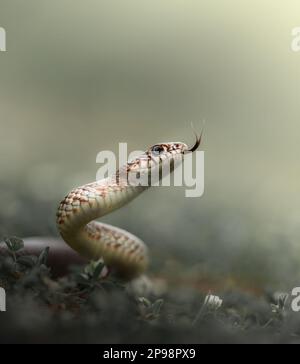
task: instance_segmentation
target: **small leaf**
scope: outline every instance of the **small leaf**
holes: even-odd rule
[[[93,279],[96,280],[98,279],[104,267],[104,266],[103,262],[99,262],[94,269],[93,275]]]
[[[46,247],[41,253],[38,258],[37,263],[38,266],[44,265],[48,264],[47,263],[49,252],[49,247]]]
[[[153,313],[155,316],[158,316],[160,313],[162,306],[164,302],[164,300],[162,299],[158,299],[153,303],[152,307]]]
[[[104,266],[103,260],[101,259],[100,259],[96,261],[90,261],[89,264],[86,265],[84,269],[84,273],[88,275],[90,279],[96,280],[99,276]]]
[[[24,248],[24,243],[22,239],[15,237],[8,237],[10,238],[5,238],[4,241],[6,244],[8,248],[11,252],[16,252]]]
[[[143,297],[139,297],[138,300],[138,301],[146,307],[148,308],[151,307],[151,303],[147,298]]]
[[[278,305],[281,310],[284,310],[287,300],[289,295],[287,294],[281,294],[278,299]]]
[[[92,277],[94,272],[94,267],[95,263],[96,262],[92,261],[84,267],[84,273],[86,274],[90,277]]]

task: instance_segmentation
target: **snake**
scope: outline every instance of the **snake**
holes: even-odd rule
[[[56,214],[58,231],[65,242],[80,255],[90,260],[97,260],[102,259],[106,266],[120,277],[126,280],[134,279],[144,273],[149,264],[149,253],[146,244],[139,238],[125,230],[96,220],[111,212],[124,206],[150,187],[152,183],[130,183],[128,176],[133,175],[143,177],[150,181],[150,177],[156,174],[159,182],[162,178],[165,165],[170,167],[167,173],[171,173],[182,163],[184,155],[195,151],[200,146],[202,133],[198,136],[195,132],[196,140],[192,147],[188,147],[184,142],[169,142],[156,144],[152,146],[139,156],[129,161],[110,176],[81,186],[71,190],[60,203]]]

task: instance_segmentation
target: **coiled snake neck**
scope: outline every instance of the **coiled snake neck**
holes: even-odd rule
[[[161,180],[164,165],[170,165],[169,173],[173,171],[177,164],[181,163],[184,153],[196,151],[201,141],[201,136],[196,138],[195,146],[189,148],[185,143],[174,142],[157,144],[153,146],[140,156],[124,166],[113,176],[75,188],[61,201],[57,213],[57,225],[60,233],[65,242],[82,256],[92,260],[103,259],[106,266],[113,270],[124,279],[132,279],[142,274],[146,269],[149,263],[148,250],[144,242],[132,234],[124,230],[95,220],[125,205],[146,190],[148,186],[129,183],[128,176],[133,173],[148,179],[154,172],[158,172],[158,179]]]

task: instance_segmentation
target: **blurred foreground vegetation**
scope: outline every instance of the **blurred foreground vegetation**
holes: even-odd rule
[[[48,249],[44,250],[39,257],[22,255],[23,243],[19,238],[6,238],[2,244],[6,244],[7,256],[0,255],[0,283],[7,291],[7,311],[1,314],[0,343],[217,343],[243,343],[247,342],[280,343],[288,342],[300,343],[300,316],[291,312],[288,294],[272,293],[259,297],[233,290],[213,293],[219,295],[221,300],[218,304],[211,302],[205,294],[195,289],[168,289],[159,297],[150,292],[142,296],[111,276],[103,276],[104,265],[100,262],[92,262],[84,267],[73,267],[68,276],[58,279],[51,278],[51,267],[47,266]]]

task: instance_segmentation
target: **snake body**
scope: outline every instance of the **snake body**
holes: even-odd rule
[[[81,255],[94,261],[102,258],[107,266],[125,279],[132,279],[142,274],[146,269],[149,262],[148,249],[142,240],[125,230],[93,220],[103,216],[125,205],[146,190],[150,186],[128,184],[128,175],[133,172],[148,178],[155,171],[159,171],[159,179],[161,179],[163,166],[167,164],[171,165],[170,172],[175,168],[177,162],[181,163],[184,153],[195,151],[200,143],[201,138],[197,137],[195,145],[189,149],[186,144],[178,142],[155,144],[139,157],[129,162],[112,176],[74,189],[61,201],[57,213],[57,226],[62,237],[67,244]]]

